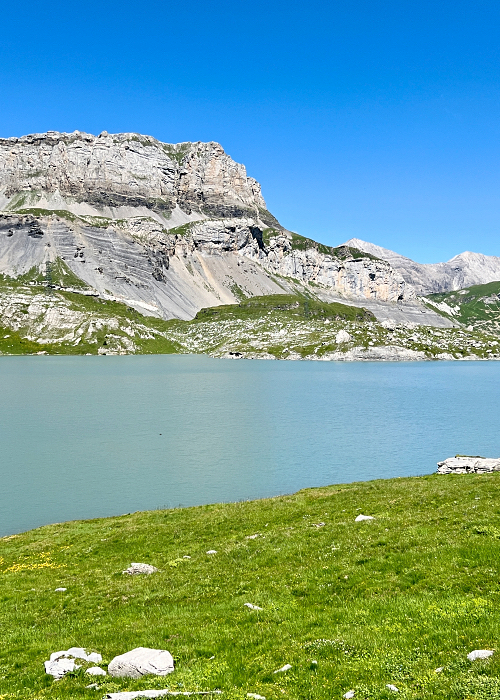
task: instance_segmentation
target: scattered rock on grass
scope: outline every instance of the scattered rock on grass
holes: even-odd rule
[[[247,693],[247,697],[253,698],[255,700],[266,700],[265,696],[262,696],[258,694],[254,693]]]
[[[395,685],[391,684],[387,684],[386,687],[390,690],[394,692],[399,692],[399,690]]]
[[[216,554],[217,552],[217,550],[209,550],[205,553],[208,554]]]
[[[445,667],[439,667],[435,669],[435,673],[439,673],[443,672],[444,668]]]
[[[251,603],[247,603],[249,602],[245,603],[243,605],[252,610],[262,611],[264,609],[260,607]]]
[[[130,567],[122,572],[124,574],[134,575],[141,574],[152,574],[158,571],[157,567],[143,563],[131,563]]]
[[[351,700],[355,695],[355,691],[353,690],[351,690],[347,692],[342,696],[347,700]]]
[[[45,672],[50,675],[51,675],[57,680],[62,678],[68,673],[72,672],[81,666],[76,665],[74,659],[66,658],[61,658],[51,661],[44,661]]]
[[[357,517],[356,515],[355,522],[357,522],[371,520],[376,519],[372,516],[369,516],[361,514],[360,513]]]
[[[246,539],[252,540],[255,539],[260,536],[260,533],[256,533],[256,534],[246,536]]]
[[[276,674],[276,673],[285,672],[291,669],[292,668],[291,664],[285,664],[284,666],[280,668],[273,672]]]
[[[55,589],[55,592],[63,592],[67,591],[67,588],[63,587],[59,587]]]
[[[106,671],[99,667],[95,666],[96,667],[91,667],[87,669],[86,669],[85,673],[90,675],[99,676],[107,676]]]
[[[494,653],[494,651],[490,650],[474,650],[467,655],[468,660],[470,661],[474,661],[480,659],[485,659],[491,657]]]
[[[352,340],[352,336],[345,330],[342,329],[337,332],[335,339],[336,344],[340,344],[348,342]]]
[[[61,651],[52,653],[50,657],[50,662],[51,662],[64,657],[71,657],[75,659],[80,659],[94,663],[99,663],[103,660],[101,654],[94,652],[87,654],[84,648],[73,647],[65,651]]]
[[[140,647],[113,658],[108,667],[108,674],[114,677],[127,677],[136,679],[146,675],[155,675],[164,676],[174,671],[174,661],[172,656],[168,651]]]
[[[221,695],[223,691],[219,690],[205,691],[172,691],[169,689],[164,689],[160,690],[125,691],[122,692],[112,693],[105,694],[104,698],[108,700],[134,700],[141,697],[154,698],[165,696],[202,696]]]

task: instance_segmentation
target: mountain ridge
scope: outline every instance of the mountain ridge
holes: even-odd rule
[[[425,264],[419,263],[394,251],[357,238],[350,238],[344,245],[352,246],[388,261],[394,269],[400,273],[408,284],[412,285],[416,292],[423,295],[458,290],[471,286],[500,280],[500,257],[486,255],[469,251],[464,251],[445,262]]]

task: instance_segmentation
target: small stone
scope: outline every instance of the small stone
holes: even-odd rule
[[[474,650],[467,655],[468,660],[470,661],[474,661],[480,659],[485,659],[491,657],[494,653],[494,651],[490,650]]]
[[[247,536],[246,535],[246,539],[252,540],[255,539],[260,536],[259,533],[251,535]]]
[[[386,687],[390,690],[394,692],[399,692],[399,690],[395,685],[391,684],[387,684]]]
[[[45,672],[50,675],[51,675],[56,679],[60,679],[68,673],[72,672],[81,666],[76,665],[74,659],[64,658],[59,658],[55,660],[44,661]]]
[[[211,555],[213,554],[216,554],[217,552],[217,550],[209,550],[205,553]]]
[[[443,672],[444,668],[445,667],[439,667],[435,669],[435,673],[439,673]]]
[[[291,664],[285,664],[284,666],[280,668],[273,672],[276,674],[276,673],[285,672],[291,669],[292,668]]]
[[[338,345],[339,344],[345,343],[351,341],[352,337],[348,332],[344,330],[341,330],[336,334],[335,341]]]
[[[347,700],[351,700],[355,695],[355,691],[353,690],[351,690],[347,692],[342,696]]]
[[[361,514],[360,514],[355,518],[355,522],[366,521],[376,519],[372,516],[369,516]]]
[[[137,679],[145,675],[153,675],[164,676],[174,671],[174,661],[172,656],[168,651],[140,647],[113,658],[108,667],[108,674],[114,677],[125,677]]]
[[[52,653],[50,657],[51,662],[64,657],[70,657],[80,659],[94,663],[99,663],[102,661],[102,657],[99,653],[93,652],[89,654],[82,648],[73,647],[65,651],[61,651]]]
[[[187,560],[191,559],[191,556],[187,555],[185,555],[184,554],[183,559],[189,559]]]
[[[261,611],[264,609],[260,607],[251,603],[247,603],[249,602],[245,603],[243,605],[252,610],[256,610]]]
[[[95,666],[87,669],[86,669],[85,673],[96,676],[105,676],[107,675],[105,670],[104,670],[99,667]]]
[[[55,592],[63,592],[67,591],[67,588],[63,587],[59,587],[55,589]]]
[[[87,689],[99,690],[100,688],[100,687],[97,683],[94,683],[87,685],[86,688]]]
[[[124,574],[134,575],[141,574],[145,574],[149,575],[154,573],[158,571],[158,569],[152,565],[141,563],[131,563],[130,567],[122,572]]]
[[[258,694],[254,693],[247,693],[247,697],[253,698],[255,700],[266,700],[265,696],[262,696]]]

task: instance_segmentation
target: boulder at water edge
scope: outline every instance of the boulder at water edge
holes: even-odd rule
[[[437,463],[438,467],[437,472],[441,474],[448,474],[453,473],[457,474],[476,473],[484,473],[500,471],[500,458],[485,458],[474,456],[457,456]]]

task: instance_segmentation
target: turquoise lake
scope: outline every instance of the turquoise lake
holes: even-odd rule
[[[0,357],[0,537],[49,523],[157,508],[251,499],[293,492],[301,488],[370,479],[427,474],[435,470],[437,461],[458,453],[500,457],[500,362],[352,363],[224,360],[198,356]]]

